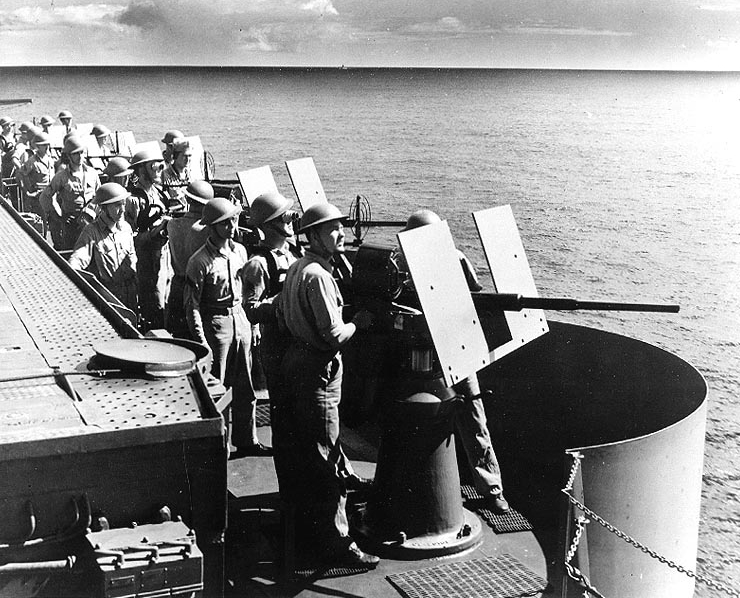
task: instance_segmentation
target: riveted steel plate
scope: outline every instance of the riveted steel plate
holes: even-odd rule
[[[497,293],[513,293],[531,297],[538,297],[537,290],[510,205],[505,205],[474,212],[473,216]],[[524,309],[520,311],[505,311],[504,315],[511,334],[511,340],[493,349],[492,356],[494,361],[548,332],[548,327],[544,311],[539,309]]]
[[[255,198],[264,193],[271,192],[278,192],[277,186],[273,174],[269,165],[238,172],[237,176],[243,196],[250,207]]]
[[[74,388],[82,400],[76,405],[87,424],[102,430],[112,430],[159,426],[170,424],[190,422],[200,419],[201,413],[200,407],[192,388],[188,377],[183,376],[175,378],[162,380],[152,380],[137,378],[115,378],[109,379],[87,378],[74,381]]]
[[[448,223],[445,221],[402,232],[397,235],[416,289],[442,368],[446,384],[450,386],[475,373],[489,363],[489,353],[486,341],[460,262],[459,254],[455,247]]]
[[[312,157],[307,157],[285,162],[290,178],[302,209],[304,212],[311,206],[318,203],[324,203],[328,202]]]

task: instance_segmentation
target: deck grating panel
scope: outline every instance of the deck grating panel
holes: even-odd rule
[[[406,598],[506,598],[538,595],[547,589],[548,582],[530,570],[511,555],[503,554],[496,557],[451,563],[389,575],[385,578]]]
[[[477,492],[473,486],[467,485],[461,485],[461,491],[465,505],[468,509],[472,510],[480,517],[493,529],[495,533],[508,533],[533,530],[532,524],[520,513],[516,509],[512,508],[507,512],[503,514],[496,514],[484,506],[484,497]]]

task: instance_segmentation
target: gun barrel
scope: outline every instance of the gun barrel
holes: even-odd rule
[[[605,301],[586,301],[569,298],[552,298],[526,297],[517,294],[503,293],[478,293],[479,301],[488,308],[506,311],[519,311],[523,309],[540,309],[570,311],[574,310],[655,312],[668,313],[679,313],[680,306],[672,304],[632,303]]]

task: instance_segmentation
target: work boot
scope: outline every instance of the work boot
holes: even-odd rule
[[[273,456],[273,449],[258,442],[254,445],[242,446],[236,448],[236,450],[231,452],[229,456],[230,459],[238,459],[250,456],[262,457]]]
[[[504,497],[502,491],[497,493],[491,493],[486,500],[486,505],[489,510],[495,514],[500,515],[504,514],[510,510],[510,506],[507,501]]]
[[[345,550],[338,552],[332,559],[330,564],[334,567],[359,568],[374,569],[380,561],[379,557],[363,552],[353,541]]]
[[[373,480],[367,478],[363,478],[354,473],[344,478],[345,486],[348,491],[368,491],[372,488]]]

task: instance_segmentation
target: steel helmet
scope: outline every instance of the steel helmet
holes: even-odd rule
[[[204,206],[200,222],[205,225],[213,225],[231,218],[241,212],[241,207],[231,202],[227,199],[222,197],[218,197],[208,201],[208,203]]]
[[[201,204],[207,204],[210,200],[214,199],[214,190],[209,182],[202,180],[190,182],[185,191],[185,196],[194,201]]]
[[[29,121],[24,121],[18,126],[19,131],[24,132],[28,130],[33,124]]]
[[[121,202],[130,196],[130,194],[124,187],[117,183],[113,182],[107,182],[100,186],[95,193],[95,200],[98,205],[106,205]]]
[[[105,137],[110,135],[111,131],[104,125],[94,125],[90,133],[97,138]]]
[[[129,161],[125,158],[117,155],[109,160],[103,172],[106,175],[110,178],[129,175],[133,173],[133,171],[130,167]]]
[[[75,135],[70,135],[64,140],[64,144],[62,152],[66,154],[71,154],[83,152],[85,150],[85,146],[81,139]]]
[[[440,217],[433,211],[426,209],[421,209],[410,215],[405,226],[404,231],[415,229],[425,225],[437,223],[442,221]]]
[[[55,120],[49,115],[42,115],[40,119],[40,124],[45,126],[49,126],[54,124]]]
[[[277,192],[270,191],[260,195],[254,199],[250,207],[250,211],[249,226],[260,226],[282,215],[292,207],[293,201],[286,198]]]
[[[33,141],[36,145],[50,145],[50,137],[46,132],[40,131],[34,136]]]
[[[328,222],[338,220],[342,220],[346,218],[337,207],[329,203],[323,202],[312,205],[308,208],[301,217],[299,222],[298,233],[303,233],[310,228]]]
[[[14,120],[7,116],[2,116],[4,117],[0,117],[0,126],[5,126],[13,124]]]
[[[26,135],[29,140],[29,141],[33,141],[35,136],[39,133],[43,132],[43,130],[35,125],[31,124],[26,130]]]
[[[59,113],[58,117],[60,120],[65,119],[72,119],[73,117],[72,113],[68,110],[63,110]]]
[[[163,157],[159,149],[150,148],[146,148],[139,151],[132,157],[131,164],[132,167],[148,162],[159,161],[163,161]]]
[[[174,140],[174,139],[186,137],[181,131],[177,130],[170,130],[165,133],[163,139],[160,141],[164,144],[171,144]]]
[[[175,138],[172,143],[172,150],[174,154],[179,154],[183,153],[189,155],[193,155],[193,149],[191,143],[187,139],[181,138]]]

